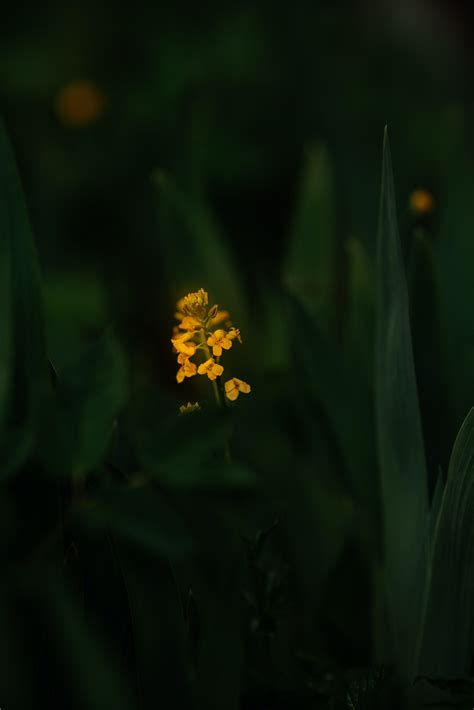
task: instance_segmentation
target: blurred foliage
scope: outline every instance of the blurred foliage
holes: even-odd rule
[[[141,709],[163,707],[208,710],[473,707],[473,422],[474,386],[473,267],[472,63],[468,3],[301,2],[291,7],[267,2],[183,6],[143,3],[113,7],[87,2],[28,4],[6,10],[0,29],[0,317],[0,518],[2,522],[0,608],[0,707],[27,710],[46,707]],[[220,410],[191,379],[177,386],[170,344],[175,303],[185,292],[202,287],[234,317],[247,346],[228,355],[252,387],[252,394]],[[396,175],[385,132],[380,185],[380,150],[385,123],[389,123]],[[202,410],[180,416],[179,405],[199,400]]]

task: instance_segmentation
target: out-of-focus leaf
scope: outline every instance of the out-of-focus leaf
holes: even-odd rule
[[[277,371],[283,372],[288,367],[291,353],[289,337],[288,309],[286,303],[286,294],[267,283],[263,282],[261,289],[261,295],[256,308],[259,317],[252,321],[250,330],[245,335],[244,348],[239,354],[239,363],[241,362],[242,356],[246,358],[253,371],[257,362],[266,372]]]
[[[45,403],[42,426],[42,440],[41,455],[48,469],[59,475],[76,475],[86,473],[98,465],[104,455],[112,433],[115,419],[119,412],[125,398],[125,371],[123,357],[115,340],[107,333],[61,373],[54,393]]]
[[[430,537],[431,549],[435,539],[435,535],[442,504],[444,493],[444,488],[445,488],[442,471],[439,468],[437,477],[429,514],[430,522]]]
[[[449,444],[454,438],[461,422],[474,401],[474,334],[472,326],[472,305],[474,301],[474,282],[472,276],[472,265],[474,261],[474,241],[471,236],[474,229],[474,212],[471,208],[474,192],[474,163],[471,151],[470,118],[466,110],[459,105],[447,107],[439,116],[435,135],[445,137],[443,151],[438,157],[439,162],[435,169],[439,183],[439,204],[436,212],[437,226],[436,240],[433,246],[433,255],[436,278],[439,285],[439,315],[442,326],[443,372],[448,384],[446,394],[449,401],[449,419],[443,418],[443,429],[448,431]],[[445,410],[442,405],[438,411]]]
[[[8,476],[26,458],[34,441],[42,379],[47,375],[47,362],[44,349],[42,303],[39,268],[22,190],[4,125],[0,123],[0,312],[2,327],[0,354],[0,460],[1,476]]]
[[[160,232],[159,237],[165,276],[176,298],[188,292],[203,287],[222,308],[229,311],[234,319],[238,317],[239,325],[245,328],[246,314],[245,302],[239,284],[239,278],[230,252],[208,208],[202,204],[196,205],[175,186],[169,177],[158,171],[153,178],[157,191],[159,226]]]
[[[186,490],[217,490],[250,489],[255,483],[255,477],[248,466],[232,460],[232,420],[225,411],[219,410],[202,411],[179,416],[177,410],[167,414],[161,419],[152,421],[152,428],[142,425],[138,427],[135,436],[138,459],[143,470],[153,476],[156,481],[171,488]]]
[[[470,668],[474,627],[474,415],[474,408],[465,420],[454,445],[445,488],[434,532],[432,559],[426,599],[426,611],[422,619],[420,634],[421,642],[418,670],[420,674],[438,677],[468,676]]]
[[[362,374],[369,387],[373,371],[373,356],[375,292],[374,276],[372,266],[363,244],[357,238],[351,238],[346,245],[348,265],[348,302],[347,325],[345,331],[346,350],[352,366],[357,362],[363,370]]]
[[[370,400],[365,389],[353,374],[351,369],[346,365],[340,352],[333,347],[327,337],[307,310],[294,299],[289,302],[291,330],[293,337],[293,361],[295,368],[295,388],[299,387],[303,382],[305,397],[309,395],[319,402],[330,425],[334,437],[338,445],[338,454],[344,466],[344,471],[348,487],[373,515],[372,523],[375,524],[376,493],[374,484],[375,480],[375,461],[374,442],[366,434],[373,416]],[[317,416],[313,411],[313,417]]]
[[[191,703],[183,610],[176,581],[170,564],[163,560],[158,560],[143,549],[137,551],[136,546],[125,545],[120,541],[116,546],[118,559],[126,588],[132,626],[133,647],[137,673],[137,681],[141,710],[155,710],[158,704],[164,707],[191,708]]]
[[[435,268],[433,236],[426,231],[418,227],[411,236],[412,240],[407,271],[411,321],[413,325],[413,347],[416,366],[420,405],[425,440],[430,442],[430,447],[426,451],[428,471],[431,489],[439,465],[447,466],[454,436],[450,426],[446,426],[446,414],[449,410],[449,398],[445,390],[444,353],[444,344],[440,336],[441,331],[439,320],[439,293],[438,275]]]
[[[244,557],[242,543],[238,531],[223,518],[215,503],[208,504],[204,499],[198,509],[190,504],[188,513],[199,547],[199,565],[178,571],[185,589],[192,588],[199,617],[199,636],[194,650],[195,674],[194,687],[197,707],[207,710],[216,710],[223,707],[233,710],[241,708],[241,700],[244,665],[244,603],[242,594]]]
[[[44,601],[51,619],[52,634],[61,648],[67,661],[64,666],[72,685],[76,707],[94,710],[102,710],[106,708],[115,708],[119,710],[131,710],[136,707],[131,690],[119,668],[118,661],[108,647],[106,641],[97,631],[93,624],[81,611],[71,593],[59,575],[52,572],[42,591],[46,596]]]
[[[382,667],[349,674],[353,677],[348,678],[345,688],[345,707],[349,710],[367,710],[385,707],[391,694],[390,681],[384,668]]]
[[[337,461],[316,411],[311,411],[297,389],[295,405],[301,418],[298,423],[301,445],[297,451],[290,449],[286,444],[287,429],[296,413],[290,410],[288,400],[275,398],[275,381],[262,379],[258,384],[259,397],[249,401],[248,413],[239,420],[238,436],[242,455],[260,475],[259,490],[264,496],[273,515],[278,515],[288,540],[301,592],[301,613],[306,613],[308,626],[324,591],[324,586],[350,536],[354,531],[354,503],[342,481]],[[302,543],[310,540],[311,544]]]
[[[383,154],[382,185],[379,222],[377,276],[376,400],[376,410],[383,532],[385,591],[389,609],[394,659],[398,669],[409,678],[415,669],[417,631],[421,614],[428,561],[428,501],[427,478],[413,359],[406,281],[398,231],[392,167],[388,137],[385,131]]]
[[[86,513],[82,519],[84,526],[92,531],[96,529],[111,529],[118,539],[125,539],[160,557],[184,557],[193,551],[193,540],[186,522],[175,509],[164,493],[150,483],[123,490],[117,490],[102,496],[97,504]]]
[[[452,710],[452,708],[457,708],[469,710],[473,707],[474,697],[474,687],[472,679],[466,677],[444,678],[439,678],[423,676],[418,676],[408,690],[407,695],[408,707],[413,709],[435,707],[441,710]]]
[[[19,621],[22,612],[17,588],[14,595],[4,584],[0,597],[0,627],[3,631],[0,635],[0,662],[1,666],[0,679],[0,696],[4,707],[34,707],[33,701],[34,690],[32,680],[30,676],[32,669],[25,661],[25,653],[31,647],[21,628]]]
[[[300,190],[294,223],[290,236],[289,249],[284,267],[284,276],[285,282],[293,294],[297,295],[320,324],[327,328],[333,315],[335,291],[335,276],[337,243],[335,224],[334,201],[334,182],[330,158],[324,145],[318,144],[310,148]]]
[[[81,352],[89,341],[92,333],[100,333],[110,320],[108,299],[103,284],[98,275],[90,272],[77,270],[65,273],[49,272],[44,277],[44,294],[48,356],[54,363],[56,368],[60,370],[75,358],[75,353]]]
[[[11,331],[12,326],[11,299],[11,261],[8,246],[8,242],[4,239],[0,239],[0,321],[3,325],[3,336],[0,340],[0,424],[3,428],[7,412],[12,360],[12,356],[11,351],[13,347],[13,334]]]

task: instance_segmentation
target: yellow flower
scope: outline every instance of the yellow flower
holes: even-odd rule
[[[219,329],[212,334],[208,337],[207,342],[208,346],[212,347],[212,351],[214,356],[218,357],[222,355],[222,350],[228,350],[232,347],[232,343],[227,334],[225,330]]]
[[[233,347],[233,341],[237,339],[242,344],[240,330],[232,326],[229,312],[219,309],[218,304],[210,305],[208,293],[201,287],[198,291],[189,293],[177,302],[175,315],[177,323],[174,327],[171,341],[178,356],[177,359],[180,366],[175,379],[180,383],[196,374],[206,375],[212,383],[216,403],[222,406],[222,396],[215,380],[223,374],[224,368],[219,361],[222,355]],[[246,394],[251,392],[251,386],[238,378],[232,378],[225,383],[225,393],[228,400],[235,401],[241,392]],[[180,413],[198,410],[200,405],[189,403],[180,407]],[[205,362],[191,362],[190,360],[195,354]]]
[[[241,343],[242,343],[242,339],[241,337],[240,330],[233,327],[228,331],[227,338],[231,340],[236,339]]]
[[[198,374],[203,375],[207,375],[210,380],[215,380],[217,376],[223,375],[224,367],[216,363],[212,357],[205,362],[200,365],[198,369]]]
[[[191,377],[196,375],[197,369],[196,364],[191,362],[187,356],[182,353],[180,353],[178,357],[178,362],[181,366],[176,375],[177,382],[182,383],[186,377]]]
[[[435,207],[435,202],[433,197],[428,191],[421,189],[412,192],[409,199],[409,204],[412,211],[419,214],[429,214],[433,212]]]
[[[78,128],[92,124],[103,114],[106,104],[106,98],[104,92],[96,83],[86,80],[77,80],[66,84],[59,92],[56,98],[56,112],[60,121],[69,127]]]
[[[251,389],[249,384],[237,378],[232,378],[225,383],[225,389],[226,395],[231,401],[235,401],[238,397],[240,392],[245,393],[245,394],[250,393]]]
[[[217,311],[214,317],[212,318],[210,322],[210,326],[214,327],[230,319],[230,315],[228,311],[220,310],[222,311]]]
[[[198,402],[197,402],[193,404],[189,402],[188,401],[187,405],[181,405],[179,409],[181,415],[182,414],[188,414],[200,411],[202,409],[201,408]]]
[[[199,320],[191,316],[185,316],[181,321],[178,327],[183,330],[191,331],[191,332],[201,328],[203,324]]]
[[[207,314],[209,301],[208,294],[202,287],[199,291],[190,293],[182,299],[182,311],[185,315],[194,317],[204,321]]]
[[[196,351],[196,344],[193,342],[188,342],[193,336],[193,332],[185,332],[171,339],[171,341],[176,351],[190,357],[194,355]]]

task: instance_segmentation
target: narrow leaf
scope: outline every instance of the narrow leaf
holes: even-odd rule
[[[410,676],[414,668],[415,640],[421,611],[424,583],[427,566],[428,536],[428,507],[427,478],[414,367],[406,282],[397,223],[392,167],[388,136],[385,131],[383,154],[382,185],[378,238],[377,287],[376,386],[376,412],[382,512],[385,572],[385,591],[389,608],[394,658],[399,670],[406,676]]]
[[[65,665],[70,682],[75,690],[74,694],[77,699],[77,707],[99,710],[108,707],[118,710],[130,710],[135,707],[130,688],[125,679],[118,662],[105,640],[98,632],[92,619],[87,619],[70,591],[59,575],[53,573],[48,584],[44,586],[43,593],[48,595],[44,600],[49,609],[49,613],[52,623],[51,634],[60,646],[68,661]]]
[[[54,396],[44,403],[42,425],[41,454],[44,462],[51,472],[63,475],[85,474],[98,465],[103,458],[113,430],[115,420],[123,403],[125,394],[125,375],[123,358],[117,343],[110,334],[106,333],[103,337],[91,346],[59,374],[59,378]]]
[[[183,194],[167,175],[160,172],[155,174],[154,183],[157,190],[157,203],[160,233],[160,246],[162,253],[162,260],[170,286],[178,297],[191,290],[196,290],[201,287],[210,292],[211,298],[218,300],[220,305],[239,319],[239,325],[245,316],[244,298],[239,285],[239,279],[235,264],[212,214],[206,205],[202,203],[196,204]]]
[[[44,347],[41,289],[38,263],[22,189],[4,125],[0,123],[0,312],[2,326],[0,357],[0,468],[2,476],[7,476],[24,461],[33,443],[37,418],[41,381],[47,371]]]
[[[314,145],[309,150],[290,239],[290,245],[285,267],[285,282],[293,294],[298,296],[314,316],[319,320],[320,324],[328,325],[331,316],[334,297],[334,278],[336,239],[334,209],[334,183],[330,158],[324,145]]]
[[[474,620],[474,409],[472,409],[458,434],[451,457],[446,486],[443,497],[434,536],[432,565],[427,600],[427,608],[422,630],[423,638],[418,673],[435,677],[460,677],[469,675],[472,651]]]

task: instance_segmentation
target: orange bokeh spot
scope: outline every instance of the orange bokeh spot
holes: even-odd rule
[[[77,80],[70,83],[61,88],[56,97],[56,112],[59,119],[63,124],[72,127],[83,127],[92,124],[98,120],[105,110],[106,100],[104,92],[98,85],[91,81],[85,80]]]
[[[410,196],[409,203],[412,210],[417,213],[422,214],[429,214],[433,212],[435,205],[434,198],[428,191],[420,189],[421,190],[415,190]]]

